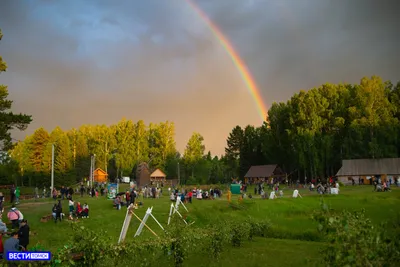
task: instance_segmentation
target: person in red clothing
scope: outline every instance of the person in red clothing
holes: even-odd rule
[[[188,199],[189,203],[192,203],[192,199],[193,195],[192,191],[189,191],[188,194]]]
[[[83,210],[81,205],[80,202],[78,202],[76,208],[76,216],[79,217],[77,218],[82,217],[82,212]]]
[[[126,201],[127,205],[126,205],[128,208],[130,201],[130,193],[128,189],[125,194]]]
[[[3,239],[3,233],[0,233],[0,259],[3,259],[4,247],[2,237]]]

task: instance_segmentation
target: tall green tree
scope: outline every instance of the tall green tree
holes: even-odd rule
[[[135,127],[134,123],[130,120],[122,119],[116,126],[115,130],[116,146],[117,152],[115,155],[115,159],[118,170],[122,177],[125,175],[129,176],[132,174],[134,165],[137,161],[135,147]]]
[[[31,141],[29,144],[30,156],[30,163],[34,170],[34,171],[38,173],[43,172],[47,172],[49,168],[46,166],[42,166],[45,161],[45,155],[46,157],[45,151],[47,150],[49,141],[50,141],[50,136],[47,131],[43,128],[39,128],[34,132],[32,136]],[[51,154],[50,156],[50,163],[51,161]]]
[[[8,91],[7,86],[0,84],[0,146],[1,150],[6,151],[10,148],[12,144],[12,140],[10,131],[14,129],[25,130],[32,120],[31,116],[23,114],[16,114],[11,111],[13,101],[8,99],[9,94]],[[7,64],[0,55],[0,73],[7,71]],[[0,42],[3,36],[0,28]]]
[[[194,132],[190,138],[187,144],[185,149],[183,158],[187,165],[190,166],[191,170],[191,176],[194,177],[194,172],[196,164],[200,161],[204,154],[205,148],[204,144],[203,143],[204,139],[200,133]]]
[[[228,161],[228,165],[230,168],[228,169],[229,175],[230,173],[231,178],[236,178],[240,176],[239,165],[240,167],[240,155],[241,151],[243,148],[244,137],[244,133],[243,129],[239,126],[236,126],[229,135],[227,141],[227,146],[225,149],[226,160]]]

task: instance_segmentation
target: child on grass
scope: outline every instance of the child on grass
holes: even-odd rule
[[[56,222],[57,208],[57,204],[54,204],[53,208],[52,209],[52,215],[55,222]]]
[[[71,197],[69,200],[69,219],[72,220],[73,220],[74,206],[74,202]]]
[[[83,211],[82,216],[83,214],[82,218],[89,218],[89,207],[87,203],[84,203],[83,207]]]

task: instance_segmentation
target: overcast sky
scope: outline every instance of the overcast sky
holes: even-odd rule
[[[227,136],[235,125],[262,125],[255,104],[229,57],[196,12],[183,0],[130,0],[125,1],[45,0],[1,0],[0,5],[0,23],[4,36],[0,44],[0,53],[9,65],[8,71],[1,75],[0,82],[8,85],[11,99],[15,100],[13,110],[32,114],[34,120],[26,132],[15,134],[15,138],[22,138],[42,125],[50,131],[58,125],[65,129],[86,124],[114,124],[124,117],[135,121],[142,119],[147,123],[169,120],[175,122],[178,149],[182,151],[193,131],[199,131],[205,138],[206,149],[218,155],[223,153]],[[325,83],[358,82],[363,76],[380,75],[386,80],[400,81],[400,5],[394,0],[197,0],[196,2],[220,28],[243,58],[261,90],[264,101],[268,106],[275,101],[285,101],[295,92]]]

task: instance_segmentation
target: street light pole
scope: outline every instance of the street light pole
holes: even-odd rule
[[[52,160],[51,175],[51,192],[53,191],[54,185],[54,144],[52,144]]]
[[[91,188],[92,179],[92,175],[93,171],[92,172],[93,164],[93,155],[91,155],[90,167],[89,180],[89,184]]]
[[[96,155],[94,154],[93,153],[92,168],[92,174],[91,172],[92,180],[92,188],[94,185],[94,178],[95,164],[95,159]]]
[[[178,186],[180,186],[180,164],[178,161]]]

